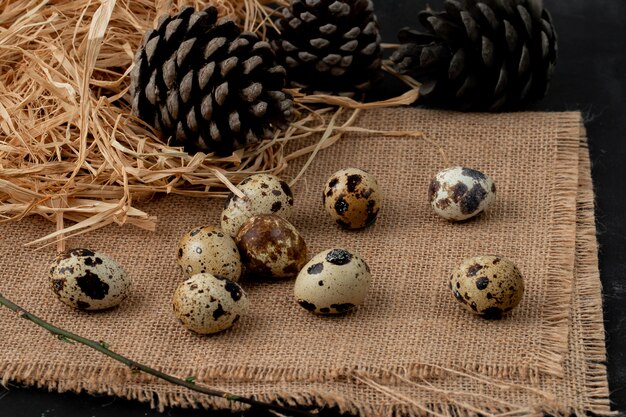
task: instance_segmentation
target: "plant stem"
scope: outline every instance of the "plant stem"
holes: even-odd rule
[[[0,305],[1,305],[15,312],[18,316],[31,322],[51,332],[52,334],[65,341],[73,341],[89,347],[106,355],[117,361],[122,363],[129,367],[133,372],[141,371],[174,384],[185,387],[193,391],[211,396],[223,398],[230,401],[243,403],[269,411],[279,412],[278,413],[304,417],[314,417],[314,414],[293,408],[276,405],[255,400],[251,398],[241,396],[211,388],[200,386],[191,381],[172,376],[132,360],[109,349],[105,343],[88,339],[57,327],[30,313],[6,298],[0,292]]]

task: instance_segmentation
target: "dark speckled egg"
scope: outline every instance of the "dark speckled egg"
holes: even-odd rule
[[[58,255],[50,267],[49,274],[52,289],[61,301],[72,307],[83,310],[101,310],[113,307],[117,305],[129,295],[131,281],[128,276],[119,264],[105,254],[87,249],[81,248],[69,250]]]
[[[323,194],[323,203],[326,210],[333,220],[340,226],[346,229],[360,229],[368,226],[375,222],[379,213],[382,203],[382,192],[374,176],[367,172],[356,168],[345,168],[334,173],[327,181]]]
[[[324,251],[313,257],[299,273],[294,286],[294,296],[299,305],[305,309],[316,314],[327,315],[345,313],[354,309],[363,302],[370,286],[371,280],[370,268],[360,256],[352,251],[342,248],[333,248]]]
[[[483,255],[465,259],[453,273],[450,278],[449,286],[455,297],[466,310],[487,318],[500,318],[502,314],[510,311],[520,303],[524,292],[524,282],[520,272],[513,262],[503,257],[491,255]]]
[[[291,218],[294,202],[293,194],[289,186],[286,182],[275,176],[266,174],[255,174],[243,180],[237,187],[245,197],[239,197],[233,193],[229,195],[225,203],[224,209],[221,215],[221,226],[223,230],[231,236],[235,237],[239,229],[247,219],[255,215],[262,214],[275,214],[287,219]]]
[[[177,262],[183,273],[187,278],[199,273],[208,273],[223,276],[235,282],[239,280],[242,268],[240,256],[236,244],[232,238],[222,230],[216,227],[210,226],[205,226],[201,227],[197,227],[184,234],[178,243],[177,254]]]
[[[297,275],[308,259],[308,251],[304,240],[298,231],[291,223],[279,216],[270,214],[252,216],[241,227],[236,237],[236,242],[240,251],[242,261],[245,267],[246,274],[258,277],[273,278],[288,278]]]
[[[215,276],[207,273],[201,273],[193,276],[184,282],[175,290],[172,301],[175,316],[187,329],[200,334],[210,334],[219,332],[229,328],[239,321],[239,319],[247,313],[249,304],[246,294],[238,284],[219,275]]]
[[[460,221],[468,219],[477,215],[489,207],[495,199],[496,193],[496,187],[492,179],[480,171],[464,167],[452,167],[439,172],[431,181],[428,191],[428,198],[436,214],[448,220],[455,221]]]

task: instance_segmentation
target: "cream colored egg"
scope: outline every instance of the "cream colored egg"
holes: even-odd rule
[[[242,267],[240,256],[235,241],[227,234],[219,228],[211,226],[204,226],[195,228],[184,234],[178,243],[177,258],[177,262],[186,278],[199,273],[208,273],[223,276],[233,281],[238,281],[241,275]]]
[[[239,249],[248,275],[260,278],[288,278],[296,276],[308,259],[308,250],[304,240],[296,228],[286,220],[279,216],[270,214],[264,214],[251,217],[241,227],[236,237],[236,241]]]
[[[118,305],[129,295],[131,283],[130,278],[120,265],[108,256],[102,253],[83,248],[78,248],[67,251],[57,256],[49,269],[49,276],[53,291],[61,301],[72,307],[83,310],[101,310],[110,308]]]
[[[229,328],[248,312],[248,300],[246,294],[237,283],[222,277],[205,273],[195,275],[184,282],[175,290],[172,301],[175,316],[188,329],[200,334],[210,334],[219,332]]]
[[[235,237],[240,228],[246,220],[255,215],[260,214],[275,214],[287,219],[291,218],[294,202],[293,195],[288,184],[275,176],[266,174],[256,174],[245,179],[236,187],[246,196],[242,198],[232,193],[227,198],[221,218],[221,223],[222,229],[232,237]]]
[[[312,258],[299,273],[294,286],[294,295],[297,302],[305,309],[317,314],[340,314],[353,309],[364,301],[371,282],[370,270],[366,262],[358,255],[346,249],[340,248],[334,248],[323,251]]]
[[[435,212],[440,216],[448,220],[457,221],[465,220],[475,216],[489,207],[496,198],[496,186],[491,178],[479,171],[463,167],[452,167],[439,172],[431,181],[428,192],[428,198]]]
[[[382,192],[374,176],[367,172],[356,168],[346,168],[336,172],[327,180],[323,195],[323,204],[330,217],[340,226],[346,229],[361,229],[375,222],[382,204]]]
[[[487,318],[500,318],[502,314],[510,311],[520,303],[524,292],[524,282],[520,272],[513,262],[500,256],[490,255],[483,255],[465,259],[453,273],[450,278],[449,286],[455,297],[466,310]]]

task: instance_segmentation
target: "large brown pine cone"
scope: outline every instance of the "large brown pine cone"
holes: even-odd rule
[[[281,9],[282,17],[275,22],[281,34],[271,42],[279,61],[287,70],[287,79],[292,87],[302,88],[304,92],[352,96],[356,93],[366,91],[376,82],[382,78],[380,36],[372,0],[291,0],[289,7]]]
[[[542,0],[446,0],[444,12],[436,12],[429,9],[419,13],[419,20],[424,28],[423,32],[406,28],[400,31],[398,35],[402,45],[391,57],[398,71],[412,76],[423,84],[420,91],[426,101],[442,107],[470,110],[484,110],[495,111],[518,108],[530,101],[541,98],[545,95],[555,66],[557,55],[557,39],[550,15],[543,7]]]
[[[290,96],[281,91],[285,83],[285,69],[275,63],[275,56],[269,44],[260,40],[255,34],[241,31],[237,24],[227,18],[218,19],[218,10],[212,6],[197,12],[188,6],[175,15],[162,18],[157,29],[148,31],[135,57],[135,66],[131,78],[132,109],[136,115],[159,130],[176,145],[183,145],[188,152],[215,152],[222,155],[231,153],[233,150],[272,136],[272,126],[285,127],[292,116],[293,104]]]

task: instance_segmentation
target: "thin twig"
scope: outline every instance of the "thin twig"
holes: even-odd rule
[[[6,298],[0,292],[0,305],[1,305],[15,312],[18,316],[31,322],[47,330],[60,339],[64,341],[73,341],[91,348],[129,367],[133,372],[137,372],[141,371],[174,384],[185,387],[193,391],[215,397],[223,398],[230,401],[242,403],[277,413],[305,417],[314,417],[315,414],[293,408],[258,401],[251,398],[242,396],[211,388],[198,385],[194,382],[188,379],[186,380],[169,375],[150,367],[134,361],[109,349],[105,343],[96,341],[82,337],[66,330],[59,328],[44,320],[30,313]]]

